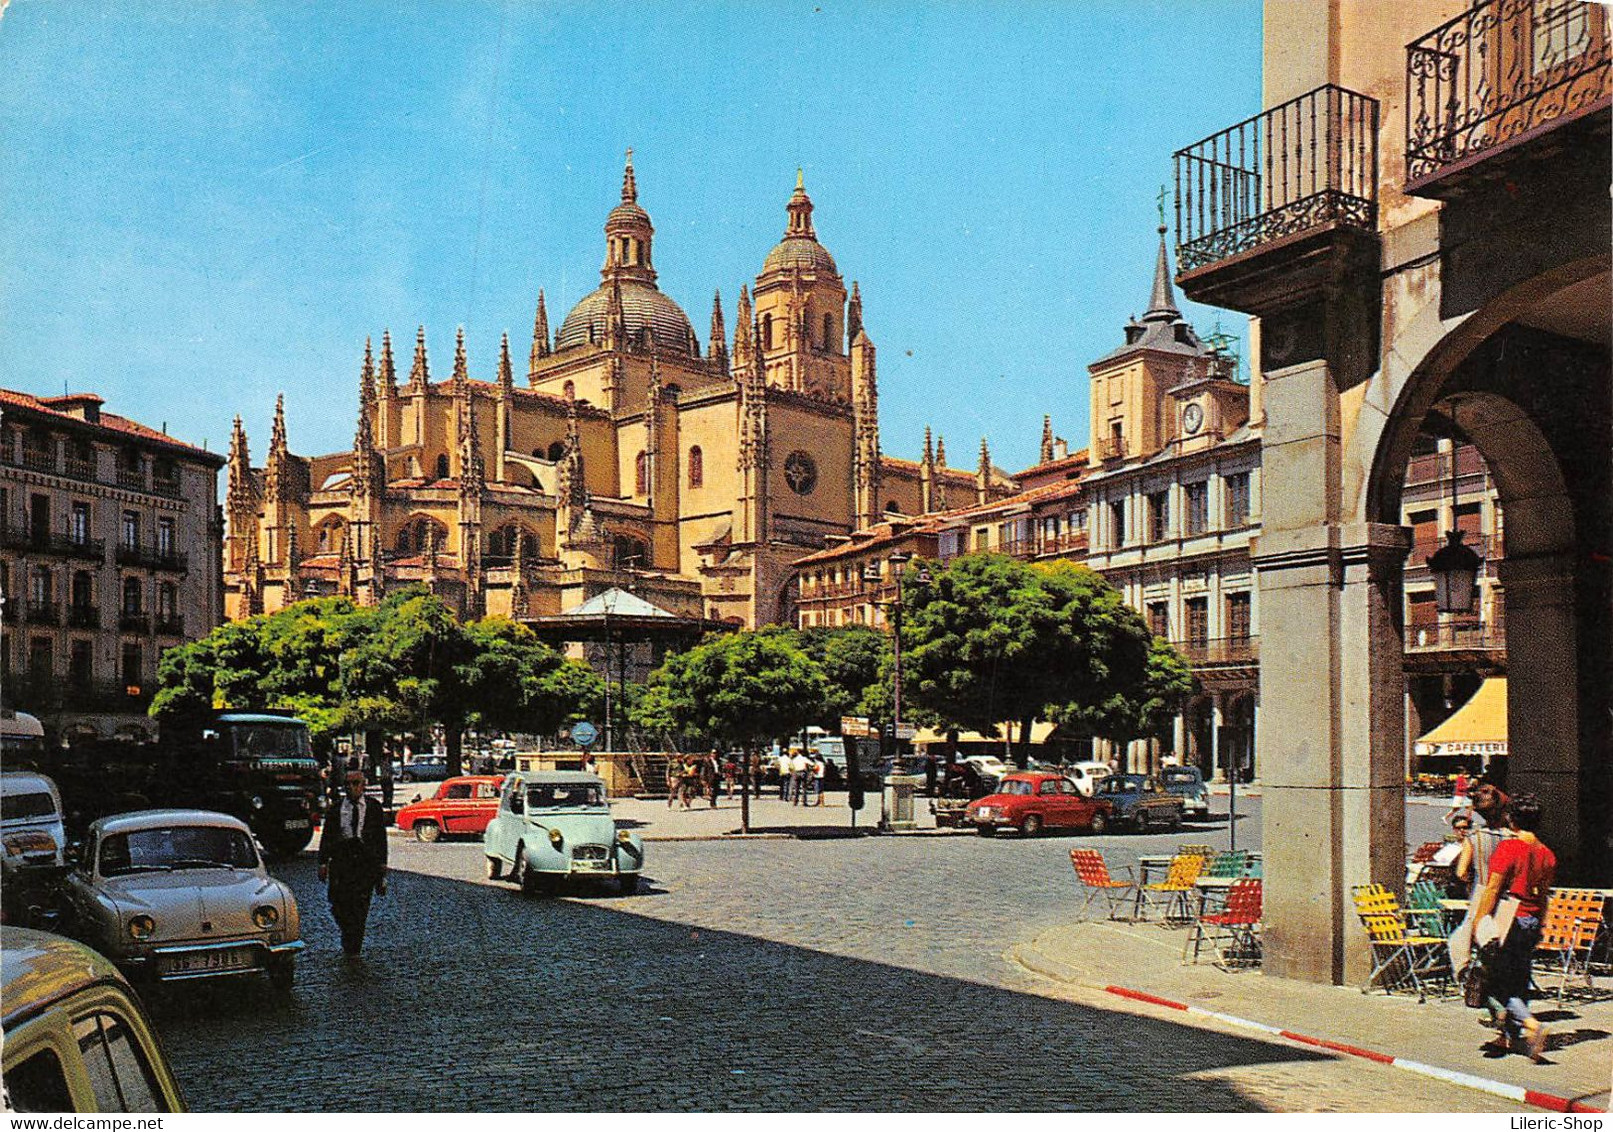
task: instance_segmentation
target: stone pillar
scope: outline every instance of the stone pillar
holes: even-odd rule
[[[1178,759],[1184,766],[1193,762],[1186,739],[1186,727],[1185,712],[1178,712],[1173,718],[1173,749]]]
[[[1498,573],[1506,595],[1508,686],[1509,743],[1507,785],[1509,792],[1534,792],[1543,805],[1541,837],[1559,857],[1558,876],[1572,876],[1581,841],[1581,750],[1578,660],[1573,565],[1568,555],[1546,555],[1502,560]]]
[[[1272,975],[1339,984],[1364,977],[1369,968],[1364,935],[1358,928],[1350,893],[1352,885],[1375,883],[1399,886],[1404,876],[1403,681],[1399,631],[1400,571],[1409,540],[1402,527],[1341,523],[1338,397],[1328,366],[1318,360],[1267,374],[1267,429],[1263,438],[1262,471],[1267,472],[1262,533],[1254,543],[1262,626],[1257,757],[1264,789],[1265,967]]]
[[[1211,777],[1217,776],[1222,770],[1224,765],[1221,752],[1220,731],[1223,720],[1223,695],[1218,690],[1211,695]]]

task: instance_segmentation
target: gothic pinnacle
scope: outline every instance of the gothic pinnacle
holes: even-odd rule
[[[930,426],[926,426],[925,430],[922,462],[926,465],[933,465],[934,461],[934,454],[932,430]]]
[[[375,371],[371,340],[367,335],[361,371],[359,397],[361,406],[367,406],[373,404],[375,399]]]
[[[498,364],[497,383],[501,395],[508,395],[513,389],[513,375],[509,347],[508,333],[504,332],[501,337],[500,359]]]
[[[862,329],[862,303],[858,283],[854,280],[847,313],[847,343],[854,341],[857,335]]]
[[[709,345],[710,357],[726,356],[727,347],[725,326],[721,304],[720,289],[714,293],[714,301],[711,322]]]
[[[549,334],[544,292],[540,289],[538,297],[533,330],[533,335],[529,360],[529,378],[535,377],[540,360],[550,355]]]
[[[463,390],[468,379],[468,370],[464,340],[464,331],[462,326],[457,329],[453,372],[451,381],[455,391],[459,392]]]
[[[417,337],[412,367],[409,379],[409,385],[413,388],[424,390],[429,386],[429,370],[427,357],[424,328],[422,324],[417,330]]]
[[[378,378],[381,396],[391,396],[396,394],[396,376],[389,330],[384,328],[379,363]]]
[[[981,439],[980,452],[979,473],[984,476],[989,477],[991,472],[991,464],[987,439],[984,435]]]
[[[935,463],[938,468],[942,469],[946,469],[946,459],[944,441],[944,436],[938,436],[935,451]]]

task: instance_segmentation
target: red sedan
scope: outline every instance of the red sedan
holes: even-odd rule
[[[1074,828],[1102,834],[1110,823],[1112,808],[1108,801],[1083,796],[1069,779],[1059,774],[1036,772],[1015,772],[1003,776],[996,793],[970,803],[965,812],[965,819],[974,823],[981,836],[990,836],[1000,828],[1015,828],[1026,836],[1033,836],[1046,828]]]
[[[398,810],[395,816],[395,825],[402,832],[413,832],[418,841],[435,843],[442,834],[482,834],[498,810],[502,776],[467,776],[447,779],[440,784],[434,796],[411,803]]]

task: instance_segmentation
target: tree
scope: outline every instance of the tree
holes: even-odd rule
[[[1130,688],[1118,689],[1099,702],[1084,706],[1072,704],[1060,705],[1053,710],[1053,718],[1063,726],[1077,733],[1106,738],[1121,744],[1140,739],[1163,738],[1169,733],[1176,715],[1193,691],[1194,679],[1187,661],[1169,641],[1155,637],[1149,640],[1142,679]]]
[[[634,719],[640,726],[686,736],[697,736],[744,750],[747,772],[750,754],[764,741],[799,731],[821,715],[827,688],[821,667],[792,642],[791,635],[774,631],[741,632],[714,637],[681,654],[675,654],[654,672]],[[748,790],[742,798],[742,825],[749,829]]]
[[[508,731],[553,732],[566,722],[585,717],[603,700],[603,682],[586,664],[568,660],[538,638],[530,629],[504,617],[492,617],[465,626],[471,652],[457,674],[470,710],[469,719],[477,727]]]
[[[820,666],[826,682],[825,700],[819,724],[829,731],[837,730],[840,717],[850,715],[868,715],[870,706],[880,705],[873,718],[889,719],[889,690],[892,649],[889,635],[868,626],[805,629],[798,634],[799,648]]]

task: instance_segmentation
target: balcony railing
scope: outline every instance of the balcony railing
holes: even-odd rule
[[[1124,437],[1109,436],[1100,440],[1099,446],[1100,458],[1106,461],[1121,459],[1125,455]]]
[[[146,486],[144,470],[119,467],[116,472],[115,481],[117,486],[129,489],[144,491]]]
[[[153,476],[151,483],[151,493],[171,498],[178,498],[181,493],[181,484],[179,479]]]
[[[67,623],[70,628],[89,629],[99,629],[101,623],[99,607],[88,604],[70,604],[66,607]]]
[[[71,478],[88,482],[95,482],[97,478],[96,466],[93,460],[84,460],[70,456],[66,456],[63,462],[63,474]]]
[[[188,557],[186,553],[146,546],[119,544],[116,550],[116,560],[119,565],[140,567],[178,572],[186,572],[188,568]]]
[[[1446,649],[1504,649],[1506,645],[1504,620],[1498,619],[1485,622],[1479,621],[1407,626],[1405,633],[1405,647],[1407,651]]]
[[[184,618],[178,614],[164,616],[159,614],[155,622],[155,631],[158,635],[177,636],[184,636]]]
[[[119,613],[119,630],[127,632],[145,634],[150,632],[150,616],[144,613],[126,610]]]
[[[1186,273],[1287,236],[1335,224],[1371,229],[1376,225],[1378,101],[1329,84],[1266,111],[1175,153],[1177,251],[1179,272]]]
[[[1193,666],[1215,665],[1248,664],[1258,661],[1258,636],[1242,636],[1176,643],[1176,647]]]
[[[100,562],[105,558],[105,540],[85,538],[15,527],[6,527],[0,534],[0,544],[9,549],[27,550],[39,554],[62,556]]]
[[[1442,532],[1423,536],[1415,536],[1405,564],[1406,571],[1427,570],[1427,558],[1446,546],[1447,540]],[[1468,533],[1464,532],[1463,544],[1475,551],[1487,564],[1501,555],[1501,545],[1499,540],[1490,535]]]
[[[1039,557],[1046,557],[1069,554],[1084,554],[1089,548],[1089,535],[1085,530],[1051,537],[1044,537],[1036,552]]]
[[[1607,100],[1611,91],[1607,8],[1574,0],[1479,0],[1459,15],[1410,44],[1407,49],[1406,154],[1408,189],[1450,168],[1557,122],[1578,117]]]
[[[27,604],[26,617],[27,622],[34,624],[54,625],[59,624],[59,605],[54,602],[30,600]]]
[[[30,470],[54,473],[56,469],[56,456],[54,450],[43,450],[31,449],[24,447],[21,454],[22,466]]]

